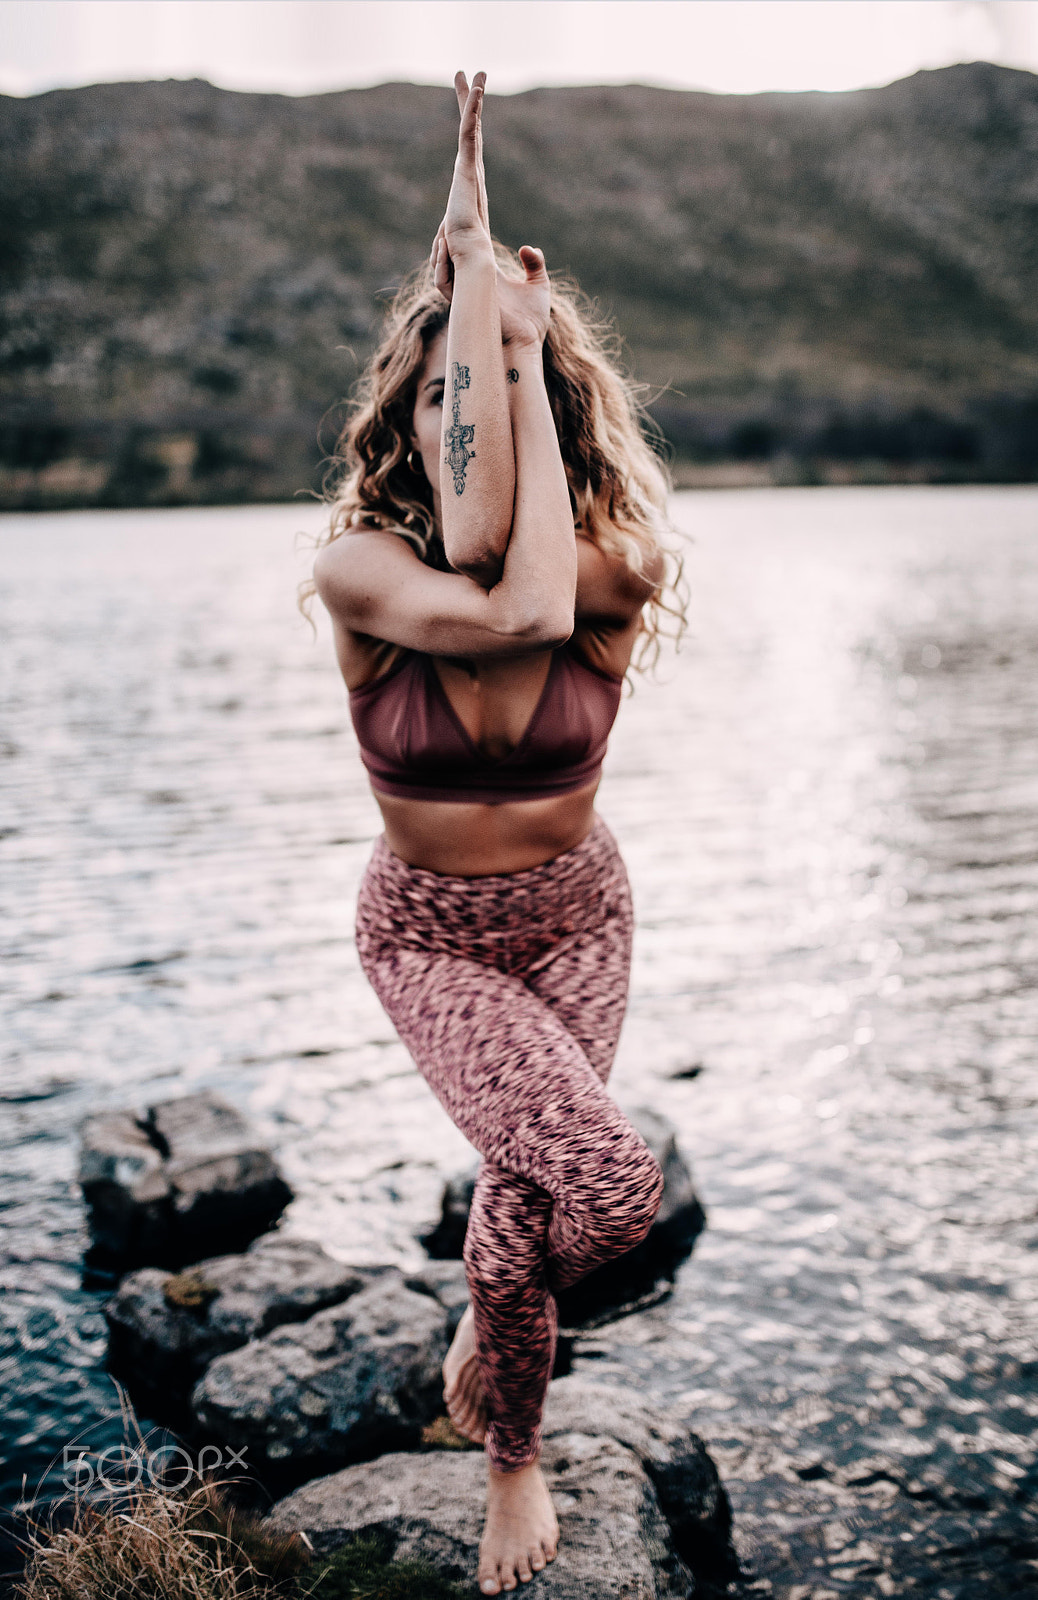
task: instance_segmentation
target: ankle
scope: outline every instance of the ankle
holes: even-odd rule
[[[518,1484],[533,1475],[540,1475],[540,1458],[539,1454],[530,1461],[516,1468],[505,1469],[495,1466],[489,1458],[487,1464],[489,1481],[496,1486],[505,1487]]]

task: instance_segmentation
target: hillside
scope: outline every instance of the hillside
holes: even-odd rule
[[[618,318],[633,371],[657,394],[653,409],[676,448],[679,479],[1035,478],[1038,467],[1038,76],[984,63],[917,74],[883,89],[841,94],[722,96],[635,87],[550,89],[488,99],[485,115],[492,227],[508,243],[536,242]],[[0,505],[135,503],[280,497],[316,481],[320,419],[347,393],[374,338],[381,294],[425,254],[443,208],[457,129],[452,91],[402,85],[300,98],[233,93],[197,81],[98,86],[0,102]]]

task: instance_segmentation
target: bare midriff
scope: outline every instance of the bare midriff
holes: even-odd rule
[[[561,796],[493,804],[405,799],[374,792],[384,819],[386,841],[392,852],[413,867],[452,876],[475,877],[514,873],[544,864],[580,844],[593,826],[596,782]]]

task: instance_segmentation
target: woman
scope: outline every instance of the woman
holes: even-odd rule
[[[478,1574],[484,1595],[515,1589],[554,1557],[559,1529],[538,1463],[540,1417],[556,1344],[555,1292],[637,1244],[654,1220],[662,1183],[658,1166],[604,1089],[626,1003],[632,918],[626,876],[611,836],[593,810],[602,757],[636,641],[655,637],[664,561],[657,537],[667,485],[641,435],[634,403],[570,292],[554,291],[538,249],[499,264],[489,230],[480,138],[484,74],[469,84],[459,73],[460,145],[448,204],[427,269],[398,295],[345,440],[351,471],[336,498],[332,530],[314,565],[315,588],[330,613],[359,743],[385,823],[360,893],[357,942],[364,969],[427,1082],[483,1158],[464,1247],[471,1302],[444,1365],[445,1397],[455,1427],[487,1447],[489,1492]]]

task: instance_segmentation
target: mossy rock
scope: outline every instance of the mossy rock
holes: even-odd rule
[[[393,1540],[378,1536],[365,1536],[355,1540],[319,1563],[320,1571],[315,1582],[313,1569],[297,1582],[299,1600],[305,1596],[314,1600],[462,1600],[469,1593],[438,1572],[426,1562],[414,1559],[394,1562],[391,1558]]]
[[[163,1285],[163,1296],[169,1308],[204,1311],[220,1292],[219,1286],[205,1278],[198,1269],[191,1269],[171,1275]]]

